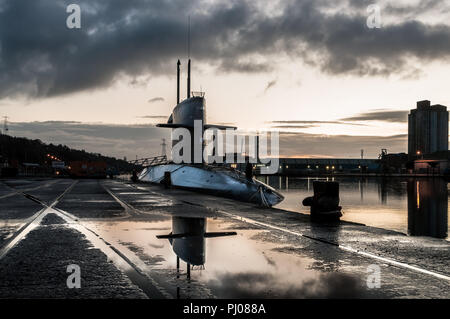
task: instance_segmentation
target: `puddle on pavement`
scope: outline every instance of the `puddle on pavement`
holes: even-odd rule
[[[0,220],[0,244],[5,241],[11,238],[20,228],[22,226],[26,223],[26,220],[16,220],[12,221],[6,220]]]
[[[83,200],[83,203],[109,203],[116,202],[112,199],[107,199],[109,200]],[[64,199],[65,202],[69,202],[78,203],[80,202],[80,199],[78,198],[70,199],[70,198],[68,199]]]
[[[117,192],[117,194],[122,195],[143,195],[143,193],[141,192]]]
[[[86,225],[115,247],[152,278],[162,282],[166,289],[178,298],[203,298],[207,297],[230,298],[283,298],[328,297],[330,287],[326,284],[327,279],[323,272],[313,269],[314,260],[304,256],[280,251],[280,245],[263,239],[268,235],[268,230],[252,229],[244,229],[234,222],[218,218],[169,217],[164,221],[152,222],[132,221],[96,223],[86,223]],[[237,233],[232,235],[234,225]]]
[[[174,204],[174,202],[172,200],[166,199],[159,197],[152,197],[148,196],[150,197],[143,197],[143,199],[135,200],[132,202],[134,203],[151,204],[151,206],[156,206],[160,207],[165,206],[173,206]]]

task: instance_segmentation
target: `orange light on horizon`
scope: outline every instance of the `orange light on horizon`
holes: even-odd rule
[[[417,209],[421,208],[420,207],[420,186],[419,181],[416,182],[416,186],[417,192],[416,190],[417,202]]]

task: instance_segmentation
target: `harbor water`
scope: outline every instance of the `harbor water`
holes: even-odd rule
[[[302,206],[301,202],[306,197],[313,195],[313,181],[322,180],[336,181],[340,183],[340,204],[343,208],[344,215],[342,219],[344,220],[397,231],[414,236],[427,236],[439,238],[448,238],[449,223],[448,216],[449,197],[448,192],[448,184],[445,180],[438,178],[409,179],[405,178],[371,178],[339,177],[319,178],[307,177],[303,178],[291,177],[269,176],[271,177],[258,177],[278,190],[285,196],[285,200],[275,207],[303,213],[309,213],[309,208]]]

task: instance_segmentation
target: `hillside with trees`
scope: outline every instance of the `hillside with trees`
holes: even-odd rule
[[[91,162],[100,161],[105,162],[110,169],[119,172],[128,172],[133,169],[133,165],[124,160],[106,156],[96,153],[91,153],[81,150],[72,149],[65,145],[61,145],[47,144],[38,139],[33,140],[21,137],[16,137],[0,134],[0,161],[2,164],[17,165],[23,165],[23,163],[32,163],[44,166],[51,165],[52,159],[47,155],[50,155],[66,163],[73,161],[86,161]]]

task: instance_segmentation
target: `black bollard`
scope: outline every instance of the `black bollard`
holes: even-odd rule
[[[131,179],[133,183],[136,183],[138,180],[137,174],[136,170],[133,170]]]
[[[166,188],[170,188],[172,184],[171,179],[171,173],[170,171],[166,171],[165,173],[164,171],[164,177],[161,182],[165,187]]]
[[[338,220],[342,215],[341,211],[342,207],[338,205],[340,201],[339,194],[339,182],[331,182],[313,181],[314,196],[305,198],[302,202],[304,206],[310,206],[311,219],[316,221],[320,221],[324,220],[328,221],[333,220]]]
[[[249,162],[246,163],[245,171],[245,175],[247,180],[251,181],[253,177],[253,167],[251,163]]]

